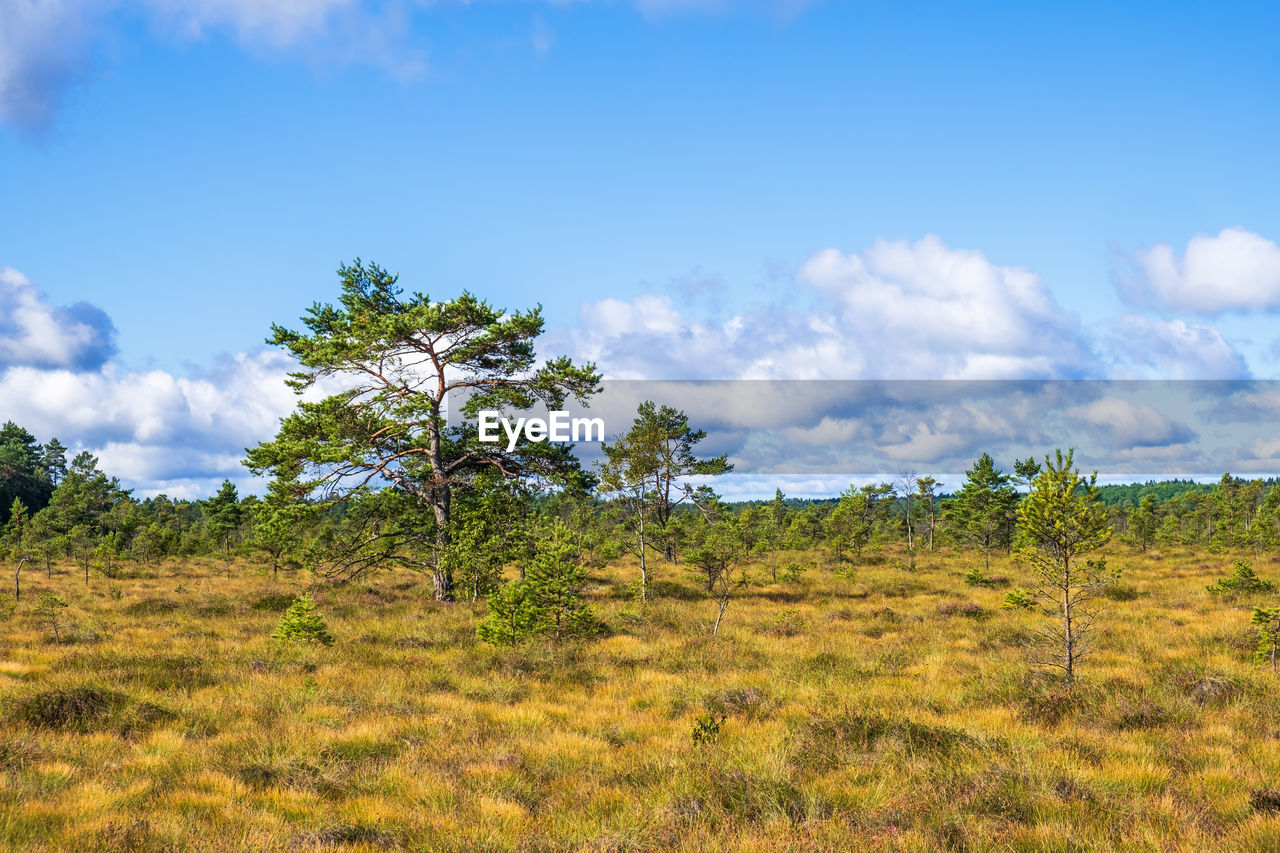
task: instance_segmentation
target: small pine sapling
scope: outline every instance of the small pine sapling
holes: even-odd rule
[[[62,639],[61,631],[62,627],[62,611],[69,606],[64,599],[52,592],[44,592],[38,597],[35,609],[36,615],[40,622],[48,628],[53,637],[55,643],[60,643]]]
[[[1280,606],[1275,607],[1255,607],[1250,623],[1258,627],[1257,645],[1255,655],[1259,663],[1269,663],[1273,673],[1277,670],[1278,653],[1280,653]]]
[[[292,641],[318,644],[328,646],[334,644],[334,638],[328,631],[323,618],[318,612],[316,606],[307,592],[295,599],[270,637],[280,641]]]
[[[1206,588],[1209,593],[1214,595],[1227,594],[1267,593],[1275,591],[1275,585],[1272,581],[1262,578],[1255,573],[1250,563],[1240,560],[1234,562],[1232,574],[1219,580]]]

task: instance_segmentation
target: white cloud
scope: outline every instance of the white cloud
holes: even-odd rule
[[[152,493],[163,490],[166,481],[247,479],[247,472],[240,464],[244,449],[274,435],[279,419],[293,410],[298,399],[283,382],[295,363],[283,353],[266,350],[232,357],[208,376],[193,378],[177,377],[160,370],[141,373],[120,373],[112,364],[94,373],[15,367],[0,374],[0,402],[7,418],[21,424],[43,440],[56,436],[78,448],[88,448],[101,456],[105,470]]]
[[[1170,445],[1179,445],[1195,440],[1197,434],[1184,424],[1175,421],[1163,413],[1144,403],[1108,396],[1065,410],[1064,416],[1080,425],[1092,428],[1096,435],[1112,448],[1166,448]]]
[[[1117,325],[1110,345],[1121,360],[1121,371],[1135,378],[1146,377],[1181,379],[1232,379],[1249,377],[1249,371],[1243,356],[1214,329],[1199,324],[1189,324],[1181,320],[1162,321],[1138,316],[1126,316]]]
[[[63,307],[50,305],[21,272],[7,267],[0,267],[0,370],[9,365],[77,370],[99,368],[114,352],[114,326],[103,311],[86,303]]]
[[[1190,239],[1180,259],[1171,245],[1163,243],[1140,249],[1127,259],[1132,270],[1118,272],[1116,284],[1121,296],[1132,304],[1211,314],[1239,311],[1280,309],[1280,246],[1256,233],[1237,227],[1223,229],[1217,236],[1201,234]]]
[[[613,299],[583,305],[577,329],[562,333],[554,342],[600,364],[609,378],[1046,378],[1081,375],[1093,366],[1089,340],[1078,320],[1059,309],[1040,277],[1027,270],[991,264],[980,252],[950,249],[937,237],[929,236],[914,243],[880,241],[863,253],[845,254],[832,248],[815,254],[800,270],[799,290],[787,305],[767,306],[736,316],[726,323],[703,323],[683,317],[666,297],[644,295],[629,302]]]

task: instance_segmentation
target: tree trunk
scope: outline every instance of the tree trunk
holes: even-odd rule
[[[1075,639],[1072,621],[1072,602],[1070,590],[1070,571],[1069,566],[1064,556],[1064,577],[1065,581],[1063,599],[1064,636],[1065,644],[1065,670],[1068,689],[1074,689],[1074,665]]]
[[[728,600],[726,599],[721,599],[719,610],[715,624],[713,628],[713,637],[718,636],[718,628],[721,622],[724,613],[727,608]]]
[[[640,598],[642,602],[647,601],[647,580],[646,545],[645,526],[642,507],[641,509],[639,523],[639,554],[641,577],[641,581]]]
[[[14,578],[15,586],[15,602],[20,601],[20,573],[23,565],[27,560],[25,557],[20,559],[15,570]]]

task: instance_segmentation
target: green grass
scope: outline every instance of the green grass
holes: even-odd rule
[[[753,583],[732,600],[718,638],[709,636],[716,610],[679,567],[658,565],[657,597],[642,607],[620,594],[636,574],[626,563],[592,575],[589,599],[609,633],[585,644],[498,649],[474,640],[484,603],[435,604],[428,578],[393,572],[312,591],[337,644],[328,648],[271,641],[281,610],[308,586],[302,575],[271,582],[250,566],[195,562],[130,573],[134,577],[85,585],[70,566],[30,579],[15,613],[0,623],[0,847],[11,850],[760,850],[1263,850],[1280,846],[1280,682],[1253,664],[1249,612],[1269,597],[1214,597],[1204,587],[1231,569],[1232,558],[1174,549],[1137,555],[1115,546],[1107,560],[1125,572],[1074,696],[1027,665],[1026,642],[1051,619],[1035,611],[1002,609],[1007,588],[967,585],[972,554],[921,554],[914,573],[897,554],[837,575],[819,563],[796,582],[771,584],[762,565],[748,570]],[[44,589],[67,598],[68,643],[52,644],[31,610]],[[1025,583],[1021,567],[996,558],[991,573]],[[717,733],[694,740],[698,721],[723,719]],[[1259,575],[1280,575],[1280,566],[1261,560]]]

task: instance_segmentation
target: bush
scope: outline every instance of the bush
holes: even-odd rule
[[[1208,592],[1215,595],[1231,594],[1267,593],[1275,591],[1275,583],[1257,576],[1249,562],[1236,560],[1233,567],[1233,572],[1230,576],[1219,579],[1215,584],[1206,587]]]
[[[480,640],[498,645],[512,645],[537,634],[545,634],[556,641],[598,633],[599,625],[582,596],[586,575],[567,527],[557,520],[548,538],[539,543],[534,559],[526,570],[526,579],[505,584],[488,598],[488,615],[476,628]]]
[[[981,567],[975,566],[968,572],[964,576],[965,583],[971,586],[979,586],[988,587],[995,586],[996,582],[994,578],[986,574]]]
[[[784,567],[780,576],[783,581],[789,583],[799,583],[804,572],[810,569],[816,568],[816,560],[810,560],[805,564],[793,560],[788,562]]]
[[[770,634],[780,637],[789,637],[798,634],[802,631],[804,623],[799,610],[792,608],[785,610],[775,618],[766,630]]]
[[[1026,588],[1018,587],[1006,593],[1002,609],[1025,609],[1029,610],[1036,609],[1038,603],[1035,594]]]
[[[715,742],[718,738],[727,718],[724,714],[719,717],[710,714],[704,714],[695,719],[692,731],[692,739],[694,743],[700,745]]]
[[[289,607],[281,621],[271,636],[274,639],[319,644],[327,646],[334,644],[334,639],[327,629],[322,616],[317,612],[316,607],[309,594],[304,593]]]
[[[38,619],[52,633],[55,644],[63,641],[62,631],[64,627],[62,611],[68,607],[67,602],[55,593],[45,592],[38,597],[35,607],[35,613]]]

